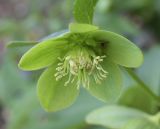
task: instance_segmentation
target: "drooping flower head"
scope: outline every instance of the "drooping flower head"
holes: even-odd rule
[[[41,76],[38,82],[38,95],[41,103],[44,108],[49,111],[54,111],[62,109],[72,104],[75,99],[78,95],[80,87],[82,86],[87,89],[90,93],[99,99],[106,101],[111,101],[116,99],[120,92],[121,88],[122,81],[120,71],[118,65],[129,67],[139,67],[143,60],[143,56],[139,48],[125,38],[119,35],[112,32],[101,30],[97,27],[92,25],[72,23],[69,28],[68,32],[53,38],[47,39],[43,41],[36,45],[27,52],[24,55],[20,60],[19,67],[25,70],[35,70],[43,68],[48,67],[45,71]]]

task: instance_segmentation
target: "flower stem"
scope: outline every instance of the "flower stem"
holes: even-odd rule
[[[139,84],[141,84],[139,86],[145,90],[158,104],[159,106],[160,104],[160,97],[155,94],[149,87],[149,86],[146,85],[136,74],[132,69],[126,68],[125,68],[129,75]]]

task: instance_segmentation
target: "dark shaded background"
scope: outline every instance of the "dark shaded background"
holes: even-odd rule
[[[41,71],[33,72],[24,72],[18,69],[17,65],[19,60],[22,55],[28,48],[22,48],[6,49],[6,45],[9,41],[16,40],[31,40],[31,41],[40,39],[45,36],[57,31],[62,30],[67,28],[69,23],[73,20],[72,16],[73,0],[0,0],[0,129],[103,129],[102,127],[87,125],[84,120],[87,113],[104,104],[95,99],[91,96],[87,94],[82,90],[80,96],[73,106],[63,111],[55,113],[46,113],[41,107],[36,96],[36,81],[41,72]],[[102,28],[108,30],[113,31],[125,36],[142,48],[146,56],[145,57],[146,60],[143,66],[139,70],[139,74],[146,82],[150,84],[152,89],[158,94],[160,95],[160,89],[157,87],[160,86],[160,50],[159,46],[160,40],[160,0],[122,0],[100,0],[100,1],[96,8],[95,18],[94,20],[96,25],[98,25]],[[156,112],[156,110],[151,111],[144,106],[144,109],[140,109],[150,113]],[[131,103],[133,96],[130,100],[126,100],[128,105],[138,108],[138,106],[133,106]],[[126,87],[132,84],[132,80],[127,80]],[[151,75],[155,76],[153,79]]]

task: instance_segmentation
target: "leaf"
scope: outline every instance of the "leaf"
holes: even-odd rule
[[[156,103],[153,99],[147,92],[142,89],[137,85],[135,86],[129,87],[121,96],[121,98],[119,100],[119,104],[134,108],[136,108],[148,113],[152,114],[156,113],[158,109],[156,108],[157,104]]]
[[[93,80],[91,81],[89,89],[88,89],[91,94],[97,98],[103,101],[108,102],[112,102],[116,100],[118,100],[116,99],[120,96],[122,85],[122,80],[120,71],[117,65],[113,63],[112,63],[107,60],[106,61],[104,60],[105,61],[103,65],[104,71],[105,69],[108,73],[108,75],[106,79],[102,80],[101,84],[97,84],[96,85],[95,80]]]
[[[152,48],[149,51],[145,53],[144,59],[144,63],[137,71],[139,75],[144,82],[150,86],[150,89],[156,94],[160,96],[160,46],[156,46]]]
[[[97,109],[89,114],[86,119],[86,121],[90,124],[95,124],[105,126],[105,127],[118,129],[124,127],[130,120],[142,118],[148,118],[149,116],[149,115],[145,113],[135,109],[125,107],[121,106],[112,105],[104,107],[103,108]]]
[[[27,46],[33,46],[37,44],[39,42],[37,41],[12,41],[6,46],[9,48],[22,47],[27,47],[25,46],[29,47]]]
[[[114,61],[116,63],[123,66],[128,67],[138,67],[142,64],[143,60],[143,55],[141,51],[137,46],[127,39],[122,36],[112,32],[100,30],[98,30],[91,33],[91,34],[95,40],[99,41],[101,43],[106,43],[106,50],[107,57]]]
[[[98,0],[76,0],[74,6],[74,10],[73,12],[75,20],[79,23],[83,23],[92,24],[93,15],[94,13],[94,9]]]
[[[135,119],[130,121],[128,121],[130,122],[126,124],[122,129],[160,129],[160,127],[151,121],[147,119]]]
[[[69,25],[69,29],[71,32],[78,33],[82,33],[92,31],[99,29],[97,28],[99,27],[88,24],[80,24],[76,23],[72,23]]]
[[[43,68],[50,65],[57,60],[57,58],[61,56],[63,54],[64,54],[66,49],[68,48],[67,43],[68,42],[62,39],[63,40],[57,40],[53,39],[55,40],[50,40],[44,41],[38,44],[25,53],[22,57],[19,63],[19,67],[24,70],[35,70]],[[63,50],[63,53],[62,52]]]
[[[41,76],[38,82],[38,96],[41,104],[43,108],[47,111],[57,111],[65,108],[71,105],[75,100],[78,95],[79,91],[77,88],[75,83],[73,83],[67,86],[64,86],[64,84],[67,80],[68,79],[67,77],[63,77],[61,80],[57,81],[56,80],[54,76],[54,75],[56,72],[57,63],[55,63],[46,70]]]

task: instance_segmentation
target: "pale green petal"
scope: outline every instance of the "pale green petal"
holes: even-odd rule
[[[127,39],[122,36],[112,32],[100,30],[98,30],[91,33],[91,34],[95,40],[96,40],[100,43],[104,43],[106,44],[102,46],[102,50],[103,48],[104,50],[109,58],[110,58],[116,63],[123,66],[130,67],[138,67],[142,64],[143,60],[143,55],[141,51],[137,46]]]
[[[19,67],[24,70],[35,70],[43,68],[50,65],[51,64],[57,60],[57,58],[64,54],[68,47],[67,42],[67,41],[63,40],[47,40],[40,43],[35,46],[25,53],[22,57],[19,63]]]
[[[69,29],[71,32],[78,33],[82,33],[92,31],[98,30],[98,27],[93,25],[87,24],[80,24],[76,23],[72,23],[69,25]]]
[[[103,65],[104,71],[105,69],[108,73],[107,78],[101,81],[101,84],[99,84],[95,83],[95,80],[91,81],[89,89],[88,89],[91,94],[97,98],[101,100],[106,102],[110,102],[114,101],[120,96],[122,85],[122,80],[120,71],[117,65],[106,60]]]
[[[43,108],[47,111],[57,111],[65,108],[71,105],[75,100],[78,95],[79,91],[77,88],[77,86],[73,83],[67,86],[64,86],[65,81],[69,78],[65,77],[58,81],[56,81],[54,76],[56,69],[57,64],[53,64],[55,65],[50,66],[41,76],[38,82],[38,96],[41,104]]]

